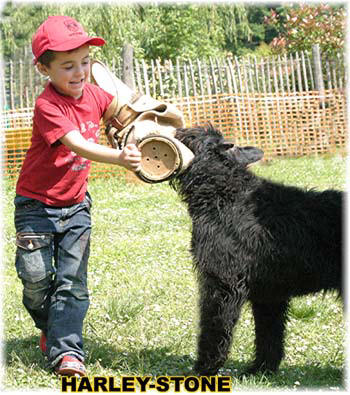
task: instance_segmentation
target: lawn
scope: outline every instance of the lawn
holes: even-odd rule
[[[195,359],[197,328],[197,286],[189,252],[191,225],[184,205],[167,183],[154,185],[126,184],[119,179],[91,181],[89,189],[94,201],[92,213],[93,223],[92,249],[89,265],[89,283],[91,303],[85,322],[84,333],[87,369],[90,376],[110,376],[179,375],[191,368]],[[286,340],[286,356],[278,373],[272,376],[260,375],[242,379],[236,378],[253,357],[254,326],[249,305],[245,306],[235,333],[231,354],[221,373],[232,375],[233,390],[284,390],[303,389],[342,390],[345,361],[344,341],[345,328],[341,303],[334,294],[316,295],[294,299],[291,305]],[[4,219],[3,252],[3,322],[4,339],[3,358],[6,365],[3,387],[9,390],[49,388],[59,390],[60,380],[46,368],[46,363],[38,347],[39,334],[21,303],[21,285],[14,270],[15,236],[13,221],[13,184],[5,182],[3,214]],[[345,159],[340,156],[324,157],[274,160],[268,164],[257,165],[253,170],[260,175],[290,184],[322,190],[328,188],[345,189]]]

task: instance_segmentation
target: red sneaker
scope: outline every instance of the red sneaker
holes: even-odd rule
[[[47,348],[46,342],[47,342],[46,336],[44,332],[42,330],[39,342],[39,347],[42,352],[42,353],[46,354]]]
[[[55,373],[58,375],[65,376],[74,376],[76,375],[81,376],[85,376],[86,374],[86,370],[84,365],[79,359],[74,356],[69,355],[65,355],[58,364],[55,369]]]

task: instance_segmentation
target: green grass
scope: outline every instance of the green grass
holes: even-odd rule
[[[191,368],[196,354],[197,316],[197,287],[189,252],[191,225],[185,207],[167,184],[149,185],[126,185],[118,179],[92,181],[89,188],[94,200],[92,216],[93,220],[92,250],[89,265],[89,283],[91,303],[85,322],[84,333],[87,369],[90,376],[156,375],[180,375]],[[253,357],[254,325],[249,305],[245,306],[235,333],[230,357],[222,372],[233,375],[233,390],[343,389],[343,371],[345,363],[344,341],[345,331],[341,302],[332,294],[295,298],[291,304],[286,341],[286,355],[277,374],[269,377],[262,375],[241,379],[236,378]],[[59,380],[49,371],[38,347],[39,334],[21,303],[21,285],[14,270],[15,234],[13,223],[14,184],[6,183],[5,188],[3,249],[4,253],[3,292],[4,348],[3,352],[6,365],[3,386],[8,389],[60,388]],[[276,160],[253,168],[258,174],[287,183],[321,190],[329,187],[344,189],[345,179],[345,159],[340,156]]]

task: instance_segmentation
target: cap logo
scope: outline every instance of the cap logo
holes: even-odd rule
[[[77,23],[73,21],[65,21],[64,23],[68,30],[74,33],[75,33],[80,30],[80,29]]]

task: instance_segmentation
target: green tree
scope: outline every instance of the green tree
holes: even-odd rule
[[[12,3],[7,3],[4,8],[2,14],[2,18],[0,23],[1,31],[2,54],[8,57],[14,54],[17,49],[29,46],[31,37],[34,32],[32,24],[36,23],[38,27],[42,20],[45,19],[46,12],[43,6],[28,7],[24,5],[17,4],[15,7]]]
[[[319,43],[322,53],[334,54],[340,50],[344,51],[346,14],[344,6],[332,6],[325,4],[303,4],[299,6],[285,7],[280,13],[273,9],[269,16],[265,19],[265,23],[280,27],[282,32],[279,36],[273,39],[271,43],[271,48],[277,53],[286,52],[293,52],[301,50],[311,50],[312,45]]]
[[[149,7],[145,9],[144,25],[145,33],[141,42],[145,50],[145,54],[147,58],[175,59],[177,57],[188,58],[205,57],[218,54],[224,45],[224,34],[218,23],[212,24],[210,18],[210,11],[207,7],[192,5],[178,6],[168,5],[159,7]]]
[[[250,31],[249,36],[240,33],[240,29],[238,29],[235,42],[231,44],[231,51],[237,55],[241,56],[252,53],[256,55],[266,56],[270,55],[272,51],[268,44],[277,36],[279,35],[279,26],[264,23],[266,17],[270,15],[271,7],[260,5],[259,6],[247,4],[245,7],[247,23]],[[282,7],[278,8],[282,10]]]
[[[211,23],[215,23],[215,21],[219,21],[219,27],[223,29],[224,43],[223,49],[230,53],[238,54],[240,43],[243,41],[247,43],[251,41],[252,35],[252,30],[248,19],[249,7],[241,5],[228,5],[224,6],[214,7],[211,13]]]
[[[39,25],[50,15],[69,15],[80,21],[90,34],[100,35],[107,40],[108,45],[98,49],[93,49],[98,57],[108,60],[119,56],[124,43],[129,42],[134,48],[136,57],[171,59],[178,57],[187,58],[207,57],[232,52],[238,37],[249,40],[250,30],[244,6],[238,5],[175,5],[135,4],[131,6],[119,6],[112,2],[108,3],[104,2],[96,5],[89,4],[76,6],[71,4],[55,4],[47,3],[43,5],[31,4],[14,4],[10,2],[4,8],[0,28],[3,43],[2,52],[6,58],[13,57],[17,49],[25,47],[30,48],[31,37]]]
[[[101,48],[99,52],[107,59],[114,57],[119,54],[125,41],[135,44],[136,49],[140,51],[136,38],[141,29],[138,22],[138,18],[137,7],[124,7],[106,3],[102,3],[97,5],[85,5],[79,6],[50,4],[40,5],[30,5],[26,4],[20,5],[8,2],[3,11],[3,17],[0,25],[3,45],[2,50],[5,57],[13,57],[17,50],[26,46],[30,47],[31,41],[31,37],[41,23],[50,15],[67,15],[71,16],[79,21],[91,35],[100,35],[107,39],[108,45]]]

